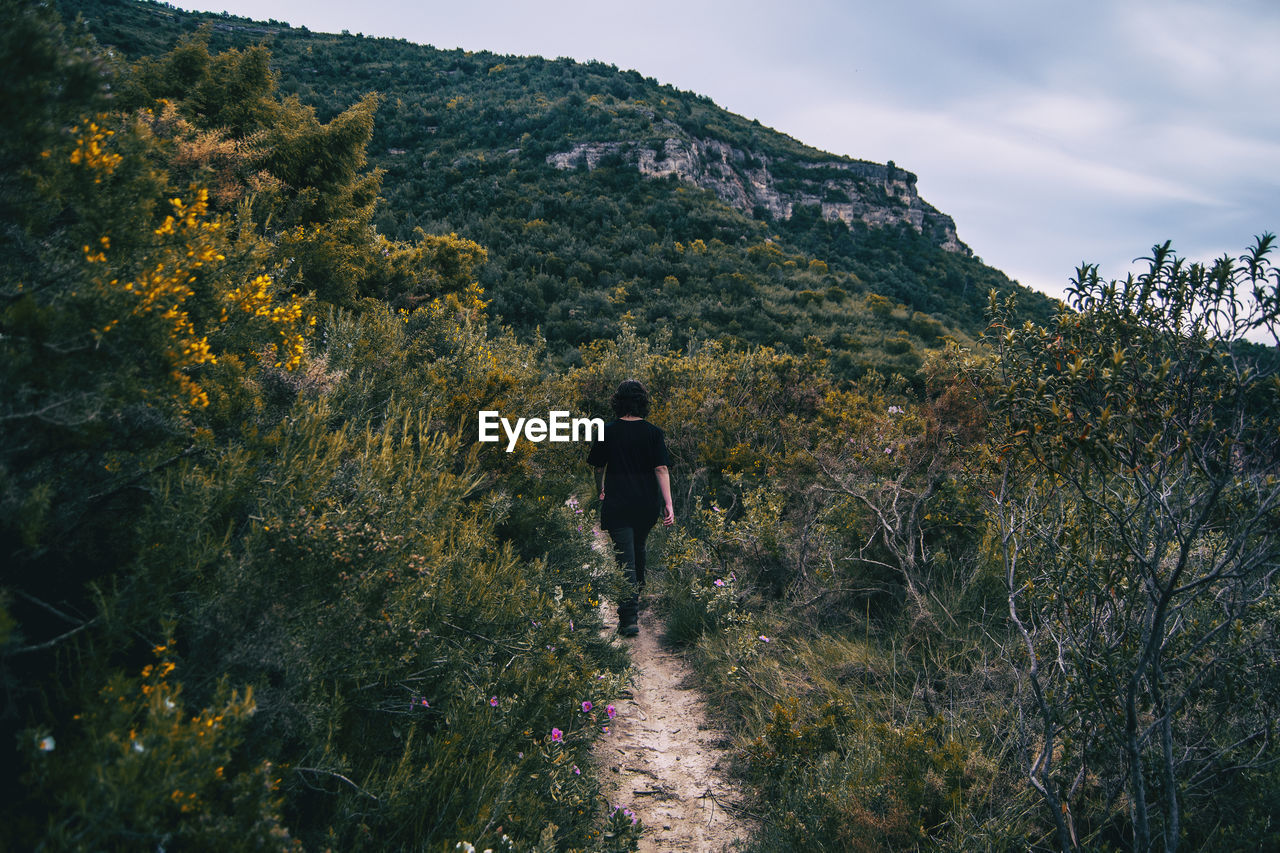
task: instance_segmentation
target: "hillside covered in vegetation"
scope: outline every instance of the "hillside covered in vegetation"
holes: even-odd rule
[[[1270,234],[1206,267],[1154,246],[1146,274],[1117,283],[1087,265],[1076,272],[1069,310],[1015,286],[967,252],[948,217],[917,198],[909,172],[823,154],[639,75],[599,65],[455,52],[127,2],[2,0],[0,114],[0,380],[0,825],[12,849],[634,850],[640,832],[623,803],[604,803],[590,753],[627,681],[627,650],[601,633],[600,602],[618,599],[622,573],[595,549],[593,485],[582,445],[518,442],[513,452],[477,441],[477,412],[603,415],[619,379],[643,378],[668,441],[678,524],[652,546],[656,605],[716,709],[761,828],[753,850],[1252,850],[1280,845],[1276,571],[1280,566],[1280,285]]]
[[[707,339],[773,346],[791,352],[828,349],[840,374],[852,378],[872,369],[914,376],[924,349],[940,347],[948,337],[967,342],[982,331],[988,291],[1020,292],[1025,309],[1047,318],[1050,300],[1015,285],[959,244],[952,221],[917,197],[914,176],[905,170],[829,155],[716,107],[710,100],[604,64],[440,50],[399,40],[318,34],[301,28],[112,0],[71,0],[63,8],[83,13],[97,39],[130,57],[161,54],[204,25],[213,51],[267,44],[281,96],[296,96],[326,122],[361,101],[373,116],[368,162],[385,173],[374,225],[388,239],[411,240],[415,232],[464,235],[485,247],[489,260],[477,272],[494,314],[524,337],[539,328],[554,358],[576,364],[576,346],[616,334],[624,317],[644,336],[668,329],[676,344]],[[350,283],[315,282],[322,297],[350,299]],[[408,291],[377,294],[395,304],[411,305],[420,294]],[[177,83],[182,72],[152,68]]]

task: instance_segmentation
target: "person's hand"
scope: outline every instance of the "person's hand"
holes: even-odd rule
[[[664,512],[661,520],[664,526],[670,526],[674,524],[674,510],[672,505],[669,503],[664,506]]]

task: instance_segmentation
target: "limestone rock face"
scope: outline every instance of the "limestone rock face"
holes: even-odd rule
[[[774,158],[766,154],[744,151],[717,139],[694,138],[682,134],[670,136],[660,143],[623,141],[578,143],[567,151],[547,155],[547,163],[561,169],[596,168],[605,160],[620,160],[650,177],[673,176],[715,193],[725,203],[751,216],[763,213],[774,219],[789,219],[796,206],[817,206],[827,221],[861,222],[873,228],[906,224],[921,233],[927,233],[943,249],[970,255],[970,249],[958,240],[953,220],[920,198],[916,190],[916,175],[893,166],[833,157],[825,159]]]

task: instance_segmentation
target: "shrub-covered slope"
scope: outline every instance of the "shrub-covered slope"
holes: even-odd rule
[[[922,349],[939,346],[947,335],[966,341],[981,332],[988,290],[1021,291],[1026,311],[1047,317],[1048,299],[1020,288],[978,260],[957,240],[953,222],[917,196],[914,175],[901,169],[829,155],[717,107],[707,99],[604,64],[440,50],[399,40],[320,34],[278,23],[183,13],[158,5],[109,0],[66,0],[65,9],[82,11],[97,39],[131,57],[161,53],[205,25],[212,49],[267,43],[282,94],[295,95],[326,121],[373,91],[381,95],[368,156],[385,173],[376,224],[387,237],[409,240],[415,231],[466,234],[490,253],[479,275],[496,315],[522,333],[540,327],[552,354],[572,362],[577,344],[614,334],[625,317],[643,334],[669,327],[676,342],[710,338],[776,346],[794,352],[828,349],[840,374],[852,377],[872,368],[914,376]]]

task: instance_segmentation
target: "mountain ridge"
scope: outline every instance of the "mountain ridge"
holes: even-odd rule
[[[553,356],[574,364],[578,346],[616,335],[625,321],[642,335],[669,334],[676,342],[710,339],[789,351],[827,350],[848,378],[872,370],[913,378],[925,351],[953,340],[970,345],[983,333],[988,291],[1015,292],[1032,315],[1049,316],[1053,303],[983,263],[959,240],[954,220],[919,197],[911,171],[823,151],[715,105],[711,99],[605,63],[441,49],[400,39],[314,33],[309,29],[126,0],[63,0],[64,11],[82,14],[95,38],[131,59],[164,53],[184,38],[204,38],[212,52],[266,44],[280,95],[296,97],[327,122],[372,91],[382,96],[367,149],[369,164],[382,171],[381,198],[373,224],[390,239],[411,240],[416,232],[462,235],[485,246],[489,255],[478,276],[496,317],[522,335],[544,336]]]
[[[776,142],[765,149],[744,149],[720,138],[694,136],[676,121],[663,117],[658,129],[671,135],[650,139],[577,141],[569,150],[548,154],[545,161],[558,168],[595,167],[601,159],[617,155],[649,177],[672,175],[715,193],[723,201],[748,215],[787,220],[797,205],[819,205],[824,219],[851,224],[858,220],[872,227],[902,224],[942,237],[939,244],[944,250],[973,254],[957,237],[955,220],[921,198],[916,189],[917,176],[893,163],[881,164],[817,149],[799,142],[791,156],[803,170],[820,173],[813,177],[795,174],[795,166],[780,154],[776,140],[798,141],[772,128],[763,128]],[[231,37],[273,38],[291,32],[310,35],[311,30],[276,21],[262,22],[232,15],[190,12],[149,0],[141,0],[136,4],[147,13],[177,24],[183,17],[212,18],[211,30]],[[93,8],[129,5],[118,0],[100,0],[82,3],[71,0],[62,4],[91,14]],[[466,56],[546,62],[541,56],[503,55],[466,51]],[[639,71],[619,71],[616,66],[593,62],[578,65],[605,65],[621,76],[639,75]],[[773,174],[771,164],[791,166],[786,177]],[[423,44],[414,46],[446,54],[454,52]],[[407,153],[408,149],[390,147],[387,156]],[[356,36],[357,40],[384,41],[379,37]],[[654,111],[646,111],[650,120],[659,119]],[[489,70],[502,69],[502,62]],[[439,128],[428,126],[427,133]]]

